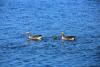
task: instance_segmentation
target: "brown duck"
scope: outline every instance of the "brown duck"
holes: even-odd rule
[[[29,32],[26,32],[26,34],[27,34],[29,39],[32,40],[42,40],[42,35],[33,35]]]
[[[62,40],[66,40],[73,41],[75,40],[75,36],[66,36],[65,37],[64,32],[62,32],[61,35]]]

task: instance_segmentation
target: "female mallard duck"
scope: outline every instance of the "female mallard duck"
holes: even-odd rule
[[[26,34],[27,34],[29,39],[32,40],[41,40],[42,39],[42,35],[33,35],[29,32],[26,32]]]
[[[75,40],[75,36],[66,36],[65,37],[64,32],[61,33],[62,39],[63,40],[67,40],[71,41]]]

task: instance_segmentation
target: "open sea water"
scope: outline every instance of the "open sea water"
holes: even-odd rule
[[[0,0],[0,67],[100,67],[100,0]],[[63,44],[62,42],[59,38],[58,40],[54,40],[53,41],[52,36],[58,36],[60,39],[61,34],[61,32],[65,32],[66,35],[71,35],[76,36],[76,41],[65,41]],[[24,33],[28,31],[31,32],[33,34],[39,34],[43,35],[43,40],[41,41],[30,41],[32,42],[27,41],[27,35]]]

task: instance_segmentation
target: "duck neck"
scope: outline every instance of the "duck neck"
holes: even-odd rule
[[[62,36],[64,36],[64,33],[62,33]]]
[[[64,39],[64,35],[63,33],[61,38]]]
[[[31,38],[32,36],[31,32],[30,34],[29,32],[28,37]]]

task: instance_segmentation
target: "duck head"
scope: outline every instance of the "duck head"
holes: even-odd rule
[[[64,36],[64,32],[61,32],[61,35]]]
[[[27,32],[25,33],[29,36],[31,36],[33,35],[29,32]]]

